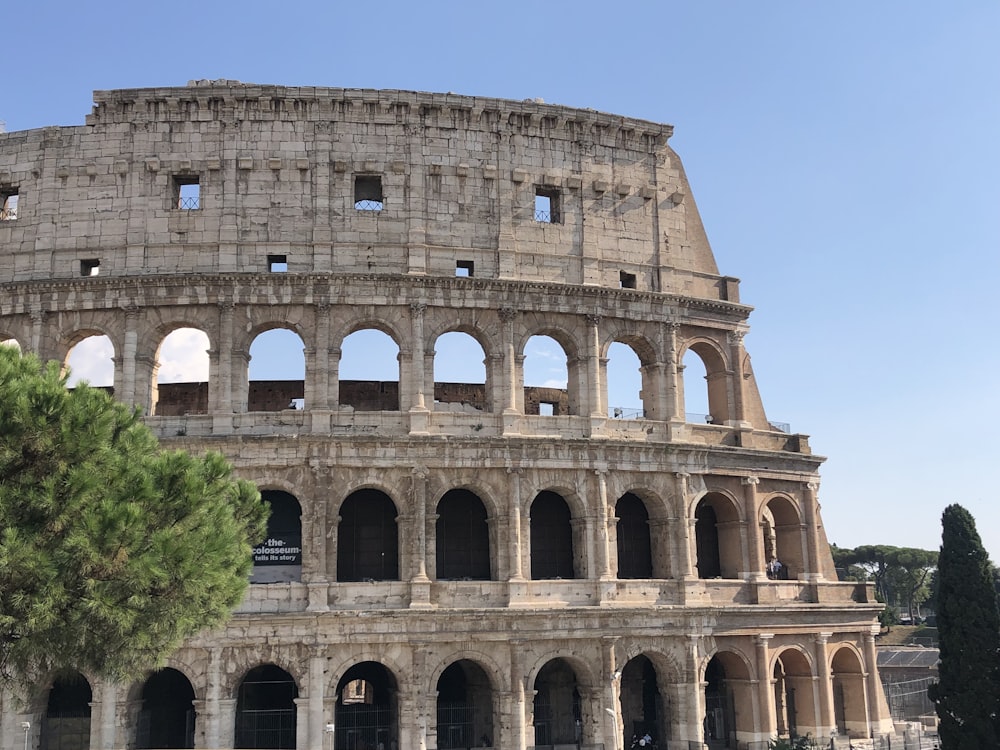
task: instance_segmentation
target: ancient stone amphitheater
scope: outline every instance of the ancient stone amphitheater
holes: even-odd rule
[[[263,86],[211,80],[177,88],[99,91],[85,124],[0,134],[0,339],[61,362],[86,338],[102,335],[112,348],[114,397],[142,408],[166,447],[223,451],[274,509],[267,542],[257,550],[252,589],[228,626],[188,642],[163,669],[136,685],[114,684],[90,675],[53,677],[26,706],[4,697],[2,748],[310,748],[332,750],[443,748],[621,748],[646,733],[657,748],[762,748],[773,735],[867,738],[892,730],[875,667],[875,603],[868,588],[837,581],[817,502],[818,466],[805,437],[768,422],[743,343],[751,308],[740,300],[738,279],[719,274],[679,158],[668,145],[671,127],[590,110],[447,94]],[[208,375],[199,382],[163,383],[158,373],[164,339],[181,328],[207,335]],[[304,377],[250,379],[248,362],[256,338],[278,328],[301,340]],[[393,376],[346,377],[347,338],[367,330],[391,341]],[[446,335],[466,337],[482,362],[480,382],[450,382],[437,376],[436,343]],[[609,369],[622,352],[633,358],[638,382],[631,411],[609,402]],[[538,336],[557,354],[566,382],[531,382],[524,376]],[[685,391],[706,393],[709,415],[686,420]]]

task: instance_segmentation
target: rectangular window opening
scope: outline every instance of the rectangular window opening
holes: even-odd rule
[[[288,270],[287,255],[268,255],[267,258],[268,266],[268,270],[273,273],[286,273]]]
[[[627,289],[636,289],[636,274],[628,273],[624,271],[620,271],[620,288]]]
[[[100,259],[86,259],[80,261],[80,275],[83,277],[89,277],[98,276],[100,272]]]
[[[355,175],[354,192],[355,209],[361,211],[382,211],[384,206],[384,198],[382,190],[382,180],[380,175]]]
[[[539,402],[539,414],[543,416],[554,416],[556,412],[555,408],[555,404],[550,402]]]
[[[196,210],[200,209],[200,177],[197,175],[174,175],[174,186],[176,207],[181,210]]]
[[[474,274],[474,261],[466,261],[460,260],[456,262],[455,277],[472,277]]]
[[[534,216],[535,221],[543,223],[561,223],[560,206],[560,193],[558,189],[541,186],[536,186],[535,191]]]
[[[17,216],[18,202],[18,192],[16,188],[0,188],[0,221],[9,221],[16,220]]]

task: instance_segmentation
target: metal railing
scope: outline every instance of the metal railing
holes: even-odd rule
[[[182,197],[178,199],[178,208],[182,210],[196,210],[200,209],[200,196],[195,196],[193,197]]]
[[[355,202],[355,209],[361,211],[382,211],[384,206],[383,201],[369,200],[360,200]]]

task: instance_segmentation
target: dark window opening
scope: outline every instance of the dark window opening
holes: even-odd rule
[[[354,192],[355,209],[362,211],[382,211],[384,206],[384,200],[381,176],[375,175],[355,175]]]
[[[346,499],[341,507],[337,551],[337,578],[338,582],[395,580],[399,579],[398,535],[396,518],[397,510],[391,499],[381,491],[366,489],[354,493]]]
[[[18,199],[18,192],[16,188],[2,188],[0,191],[0,221],[11,221],[17,219]]]
[[[42,718],[39,747],[43,750],[88,750],[90,733],[92,691],[86,679],[78,673],[72,673],[63,677],[57,678],[49,692],[45,715]]]
[[[531,576],[532,580],[551,579],[575,579],[571,512],[564,499],[554,492],[544,491],[537,496],[532,504],[530,514],[530,538]]]
[[[455,277],[472,277],[474,274],[474,262],[472,261],[459,260],[456,264]]]
[[[622,271],[620,273],[620,288],[627,289],[636,289],[636,275]]]
[[[174,197],[177,209],[186,210],[196,210],[200,209],[200,177],[197,175],[176,175],[174,178]]]
[[[535,192],[534,216],[536,221],[544,223],[561,223],[560,204],[560,194],[559,189],[537,186]]]
[[[696,558],[696,565],[699,578],[705,579],[721,577],[721,566],[717,520],[715,509],[704,501],[697,506],[695,514]]]
[[[295,701],[298,697],[297,687],[292,676],[275,665],[264,665],[252,669],[239,686],[237,699],[234,748],[257,748],[267,750],[291,750],[296,747],[296,708]]]
[[[436,527],[436,577],[440,580],[490,580],[490,549],[486,510],[480,498],[468,490],[451,490],[443,497],[438,506],[438,517]]]
[[[268,270],[273,273],[286,273],[288,269],[287,255],[268,255],[267,258],[268,266]]]
[[[141,750],[152,748],[172,748],[181,749],[194,747],[194,729],[195,713],[193,703],[196,696],[189,681],[183,674],[171,668],[166,668],[152,674],[142,689],[142,705],[138,716],[136,746]]]
[[[627,493],[618,500],[615,510],[617,518],[618,579],[642,579],[653,578],[650,532],[648,511],[640,498],[631,493]]]
[[[557,413],[557,404],[553,402],[539,402],[539,415],[546,416],[555,416]]]
[[[86,259],[80,261],[80,275],[84,277],[89,277],[98,276],[100,272],[100,259]]]
[[[276,490],[265,490],[261,492],[262,500],[268,504],[270,513],[267,524],[267,537],[253,549],[254,566],[250,579],[252,583],[281,583],[301,580],[302,556],[301,507],[296,498],[287,492]]]

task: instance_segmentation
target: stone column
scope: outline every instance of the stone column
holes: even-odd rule
[[[325,723],[324,706],[325,671],[324,671],[326,648],[318,645],[310,645],[309,650],[309,681],[307,733],[308,747],[312,750],[324,750],[323,743],[324,735],[323,731]]]
[[[832,687],[832,679],[827,644],[833,632],[820,632],[814,638],[815,657],[817,665],[819,711],[817,717],[816,737],[820,738],[829,736],[831,730],[835,728],[833,692]]]
[[[687,692],[689,700],[685,710],[678,718],[677,728],[680,740],[686,740],[690,743],[704,743],[704,719],[706,714],[705,695],[705,683],[700,669],[701,635],[688,635],[687,640],[685,672],[690,676],[689,688]]]
[[[600,337],[599,326],[603,316],[589,313],[586,317],[588,328],[588,343],[589,349],[587,353],[588,367],[588,406],[591,417],[596,418],[606,417],[606,410],[602,411],[601,355],[600,348]]]
[[[881,728],[884,719],[890,730],[893,725],[890,717],[881,715],[879,698],[882,690],[877,671],[877,655],[875,643],[875,632],[869,631],[862,634],[865,665],[865,702],[868,718],[869,735],[873,736],[875,728]]]
[[[500,738],[500,742],[494,741],[495,747],[511,748],[509,750],[525,750],[527,726],[526,717],[527,702],[529,694],[526,688],[526,676],[523,672],[524,668],[522,656],[525,646],[524,641],[512,640],[510,644],[511,678],[511,736],[507,738]]]
[[[425,385],[424,356],[425,348],[423,322],[426,304],[419,302],[410,304],[411,318],[412,353],[411,368],[411,378],[408,401],[410,410],[426,410],[425,395]]]
[[[30,337],[30,350],[43,360],[60,358],[60,362],[63,363],[64,352],[58,352],[50,351],[48,347],[44,345],[45,339],[44,333],[45,329],[45,319],[48,312],[41,310],[32,310],[30,314],[32,325]]]
[[[613,750],[621,750],[623,739],[623,722],[621,706],[621,678],[622,672],[617,663],[616,645],[620,639],[613,637],[603,637],[602,642],[602,676],[607,686],[607,698],[602,707],[601,714],[598,718],[598,724],[604,727],[604,742]],[[610,709],[614,718],[610,715],[606,709]]]
[[[223,713],[221,704],[222,650],[217,648],[210,649],[207,679],[205,705],[206,715],[202,717],[205,747],[210,748],[230,747],[232,743],[223,744],[221,723],[223,718]]]
[[[503,376],[501,388],[503,398],[497,399],[496,403],[502,403],[504,412],[518,414],[517,382],[517,362],[516,347],[514,339],[514,322],[518,314],[515,308],[501,308],[498,313],[504,327],[504,361]]]
[[[756,724],[757,738],[762,741],[766,740],[776,735],[777,728],[772,677],[770,665],[769,642],[774,636],[762,633],[754,638],[756,662],[759,714]]]
[[[674,474],[676,491],[679,501],[679,520],[678,527],[679,534],[675,537],[678,554],[677,566],[675,575],[679,579],[689,580],[697,578],[693,562],[694,557],[691,548],[691,540],[694,530],[694,518],[687,513],[688,500],[688,482],[690,475],[684,472],[677,472]]]
[[[747,520],[748,547],[749,565],[743,576],[749,581],[765,579],[765,562],[763,558],[762,531],[760,521],[760,512],[756,490],[760,480],[755,476],[741,478],[744,497],[744,514]]]
[[[817,481],[812,481],[805,484],[803,493],[805,516],[807,556],[808,564],[808,581],[819,581],[823,579],[819,556],[820,550],[820,537],[818,527],[818,512],[819,508],[817,493],[819,485]]]
[[[210,350],[209,397],[208,409],[209,413],[231,414],[234,410],[232,401],[233,393],[232,371],[233,359],[233,327],[234,305],[228,301],[219,301],[218,306],[219,314],[218,337],[214,350]]]
[[[230,748],[235,746],[235,726],[236,706],[237,702],[235,698],[219,699],[219,719],[218,721],[220,729],[218,737],[218,744],[212,745],[208,747],[223,748]]]
[[[149,388],[145,389],[147,393],[140,395],[137,390],[136,361],[138,349],[138,327],[139,307],[134,305],[126,305],[123,309],[125,316],[125,329],[122,350],[120,354],[121,362],[121,388],[116,390],[115,396],[118,401],[140,407],[145,415],[151,414],[151,409]]]
[[[414,509],[415,559],[411,568],[414,572],[412,580],[417,581],[427,581],[426,566],[427,553],[426,546],[426,513],[427,491],[427,477],[428,473],[426,467],[415,467],[412,471],[412,480]]]
[[[316,750],[311,744],[309,733],[309,723],[308,718],[309,700],[304,698],[299,697],[292,700],[295,706],[296,728],[296,750]]]
[[[510,478],[509,513],[509,538],[508,553],[510,557],[510,581],[524,581],[522,566],[522,539],[521,520],[522,510],[520,481],[523,470],[519,467],[508,467],[507,472]]]
[[[310,351],[311,361],[307,367],[307,378],[305,386],[305,398],[306,408],[312,410],[330,410],[330,401],[329,354],[330,346],[330,306],[327,301],[316,303],[314,311],[316,325],[315,330],[315,339]]]
[[[727,339],[730,349],[732,380],[732,391],[733,403],[730,418],[732,422],[738,424],[742,423],[749,425],[745,411],[743,362],[745,354],[743,347],[743,339],[746,331],[738,330],[727,333]]]
[[[678,419],[683,422],[685,420],[683,396],[679,374],[678,347],[677,339],[680,327],[679,323],[673,322],[666,324],[667,338],[667,359],[664,369],[664,396],[665,406],[662,418],[665,420]]]
[[[595,547],[592,552],[597,564],[598,577],[602,580],[609,580],[613,578],[611,567],[611,551],[609,541],[611,517],[609,510],[607,487],[607,468],[599,468],[594,471],[597,484],[597,530]]]
[[[118,745],[116,741],[116,724],[118,685],[110,680],[102,680],[100,688],[100,695],[101,709],[99,713],[99,727],[97,745],[93,750],[110,750]]]

